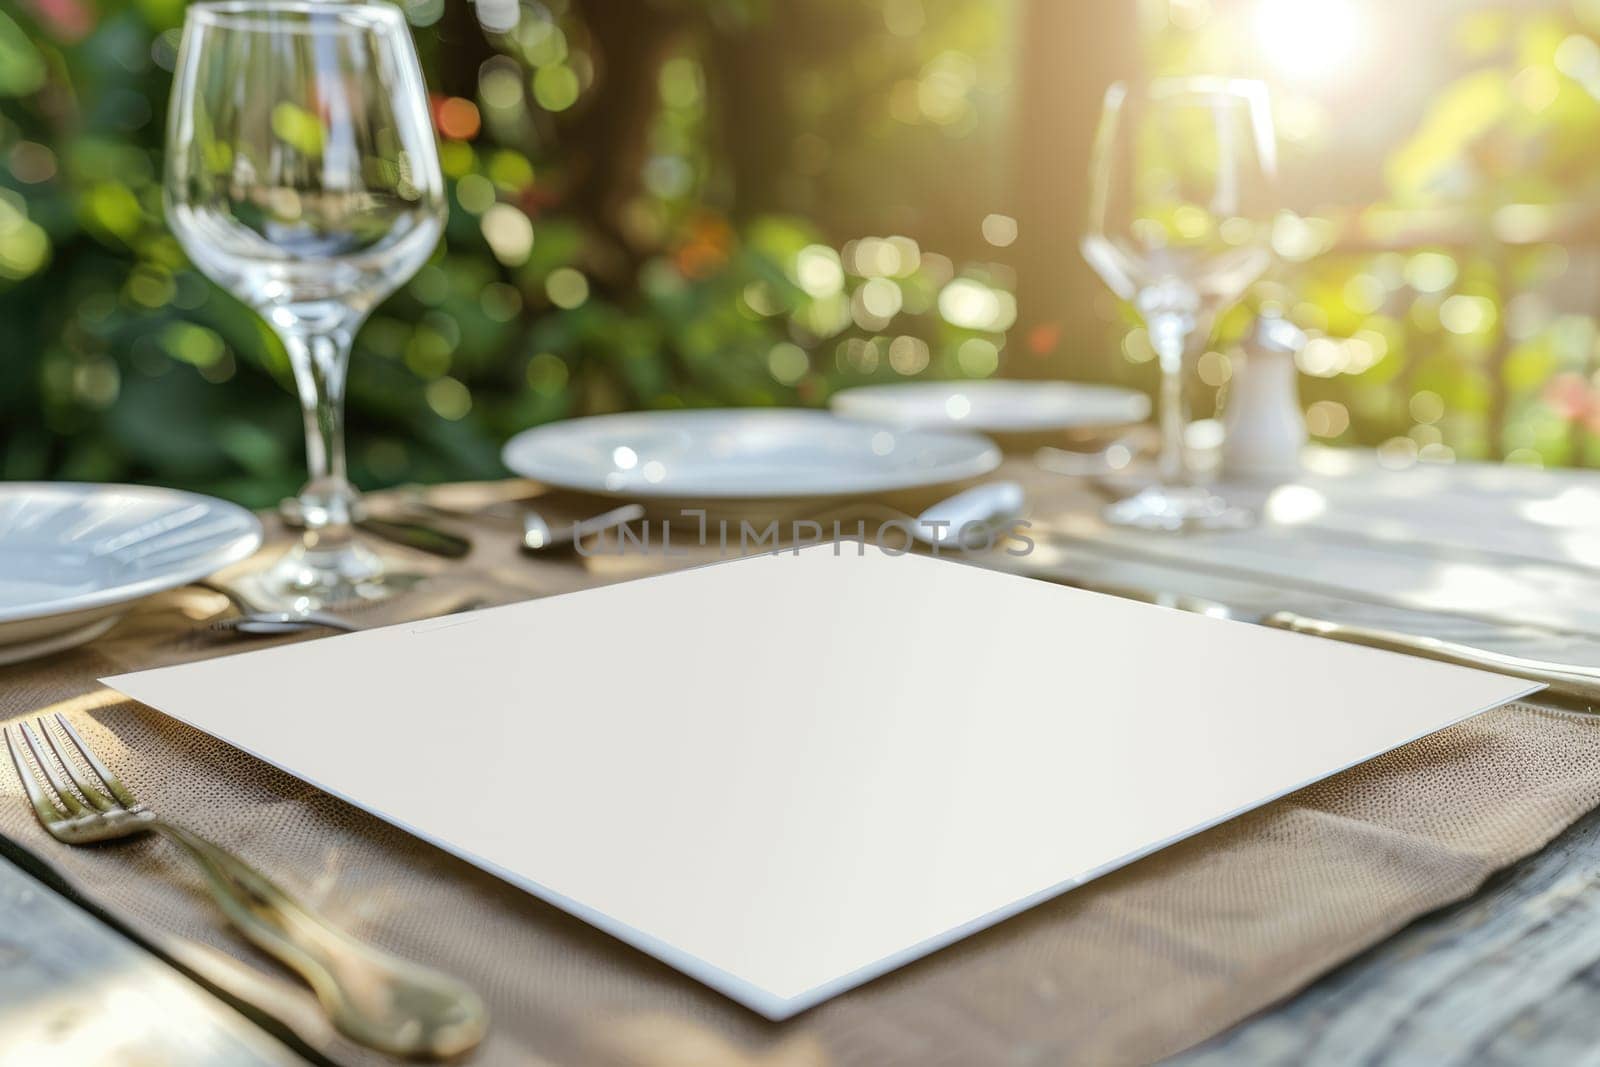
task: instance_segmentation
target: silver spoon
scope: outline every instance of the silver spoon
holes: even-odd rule
[[[570,523],[560,528],[553,527],[538,513],[530,509],[523,514],[522,550],[535,555],[573,545],[577,541],[641,519],[646,513],[644,507],[638,504],[627,504],[582,521]]]
[[[343,616],[323,611],[294,612],[267,610],[254,603],[236,588],[210,578],[194,581],[191,585],[223,596],[235,610],[235,615],[211,621],[207,627],[214,631],[235,631],[244,633],[265,635],[297,632],[317,628],[326,628],[349,632],[362,629],[361,625]]]
[[[912,528],[912,536],[928,546],[940,549],[965,549],[976,541],[980,533],[985,547],[996,537],[1010,531],[1022,517],[1026,506],[1026,495],[1021,485],[1010,481],[999,481],[976,486],[932,505],[918,516]]]
[[[344,617],[324,611],[286,612],[247,612],[213,621],[209,625],[210,630],[220,632],[236,632],[257,635],[270,635],[301,632],[317,628],[330,629],[348,633],[364,629],[362,625]]]

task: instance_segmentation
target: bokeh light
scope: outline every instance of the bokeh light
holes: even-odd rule
[[[1357,0],[1258,0],[1254,17],[1254,32],[1261,52],[1278,74],[1292,80],[1314,80],[1336,75],[1349,77],[1363,48],[1369,48],[1375,43]]]
[[[436,257],[369,318],[351,372],[352,461],[361,482],[497,476],[496,443],[528,425],[595,410],[735,404],[824,404],[833,391],[864,382],[1026,376],[1102,379],[1147,389],[1155,376],[1149,336],[1106,296],[1083,312],[1053,273],[1075,265],[1059,189],[1030,190],[1036,161],[1064,160],[1076,176],[1084,146],[1066,143],[1060,100],[1024,97],[1029,5],[977,0],[839,0],[821,20],[773,4],[659,4],[637,25],[573,0],[488,0],[455,13],[438,0],[405,0],[429,84],[452,214]],[[1285,315],[1310,334],[1297,360],[1308,428],[1319,441],[1384,447],[1391,464],[1482,457],[1551,465],[1600,461],[1600,331],[1586,294],[1594,273],[1589,205],[1600,195],[1600,28],[1593,4],[1382,5],[1370,0],[1163,0],[1102,7],[1138,44],[1117,62],[1155,74],[1235,70],[1271,80],[1289,207],[1269,234],[1280,263],[1191,366],[1197,414],[1211,415],[1238,384],[1237,342],[1255,311]],[[4,474],[161,480],[268,504],[296,486],[299,446],[283,354],[265,330],[190,267],[162,220],[160,122],[177,52],[179,8],[108,0],[98,8],[54,4],[5,9],[21,43],[0,68],[0,312],[31,339],[13,350]],[[316,113],[276,107],[268,121],[297,152],[326,149]],[[303,206],[286,192],[261,204],[277,223],[294,224]],[[728,54],[773,38],[782,43],[746,72]],[[196,426],[182,450],[139,427]],[[1206,232],[1203,210],[1171,218],[1172,233]],[[1397,62],[1421,54],[1419,25],[1436,64]],[[1110,35],[1053,48],[1112,48]],[[238,162],[220,148],[209,162],[221,172]]]

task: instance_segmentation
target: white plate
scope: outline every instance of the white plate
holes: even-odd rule
[[[1111,386],[1049,381],[984,380],[964,382],[913,382],[846,389],[834,395],[830,405],[836,413],[854,418],[870,419],[905,427],[965,429],[981,432],[1008,433],[1109,428],[1144,422],[1151,412],[1150,399],[1137,391]]]
[[[42,657],[88,643],[106,632],[120,620],[121,606],[107,609],[111,614],[91,616],[91,621],[80,626],[74,623],[68,628],[36,640],[28,640],[12,644],[0,644],[0,667]]]
[[[799,409],[754,409],[640,412],[575,419],[536,428],[515,436],[503,449],[504,464],[516,473],[557,487],[607,495],[658,498],[746,499],[855,495],[936,485],[984,475],[1000,464],[1000,450],[989,440],[971,433],[905,430]]]
[[[0,662],[11,662],[60,650],[98,637],[130,604],[140,598],[202,578],[253,553],[261,544],[262,524],[246,509],[201,495],[159,488],[77,483],[0,483]]]

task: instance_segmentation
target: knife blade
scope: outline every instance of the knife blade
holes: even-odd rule
[[[1062,585],[1176,609],[1369,647],[1511,676],[1548,686],[1539,697],[1554,699],[1564,706],[1592,712],[1600,711],[1600,668],[1515,656],[1423,635],[1315,618],[1284,610],[1266,612],[1238,610],[1222,602],[1186,594],[1111,585],[1054,574],[1033,576]]]
[[[463,559],[472,551],[472,542],[468,537],[421,522],[390,518],[375,518],[364,513],[356,515],[353,524],[357,529],[395,544],[446,559]],[[285,526],[296,529],[303,528],[304,523],[298,500],[292,497],[281,500],[278,511]]]

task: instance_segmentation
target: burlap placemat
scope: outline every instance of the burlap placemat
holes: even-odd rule
[[[1181,1050],[1276,1000],[1427,911],[1472,894],[1491,872],[1537,849],[1600,800],[1600,720],[1518,704],[1419,741],[1149,857],[790,1020],[774,1025],[555,909],[285,774],[97,686],[98,675],[245,648],[205,636],[197,618],[217,605],[188,593],[157,598],[93,647],[0,671],[0,719],[9,721],[50,708],[65,710],[105,758],[155,809],[243,855],[340,923],[388,949],[453,971],[480,989],[495,1016],[490,1038],[470,1061],[479,1064],[710,1065],[1058,1064],[1148,1061]],[[275,1016],[311,1046],[341,1064],[385,1062],[332,1033],[307,991],[226,927],[186,859],[158,838],[76,850],[55,843],[33,820],[8,761],[0,761],[0,833],[46,860],[66,882],[188,968]],[[483,527],[473,556],[389,611],[446,611],[452,598],[508,599],[575,588],[628,574],[623,561],[518,559],[505,530]]]

